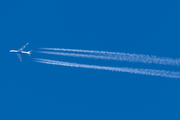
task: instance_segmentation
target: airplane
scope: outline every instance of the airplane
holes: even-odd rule
[[[22,62],[21,54],[28,54],[30,57],[31,52],[32,54],[32,50],[30,51],[23,51],[23,49],[30,43],[28,43],[21,48],[17,50],[10,50],[10,52],[15,53],[16,53],[21,62]]]

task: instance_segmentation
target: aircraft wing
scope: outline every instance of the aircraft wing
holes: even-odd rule
[[[16,53],[18,54],[17,55],[21,62],[22,62],[21,54]]]
[[[21,46],[23,47],[18,50],[22,51],[29,43],[25,44],[27,45]]]

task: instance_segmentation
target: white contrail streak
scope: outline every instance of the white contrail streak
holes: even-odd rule
[[[59,55],[66,56],[81,57],[86,58],[103,59],[113,60],[124,61],[134,62],[151,63],[167,65],[175,65],[179,66],[180,64],[180,59],[164,58],[162,58],[154,56],[142,55],[133,54],[117,53],[110,54],[111,53],[113,52],[108,52],[109,53],[109,54],[105,54],[103,53],[107,53],[107,52],[99,51],[94,51],[94,53],[100,53],[102,52],[102,54],[86,54],[71,53],[55,52],[42,51],[38,51],[38,52],[48,54]],[[84,53],[87,53],[85,52],[90,50],[82,50],[66,49],[65,50],[70,51],[68,50],[74,51],[72,50],[77,51],[84,51]],[[55,50],[57,49],[49,48],[42,48],[44,49],[48,49],[52,50],[51,49]],[[93,51],[90,52],[93,53]],[[65,49],[63,49],[61,49],[63,50]]]
[[[113,52],[103,51],[89,50],[73,49],[69,49],[59,48],[38,48],[40,49],[49,50],[62,51],[75,52],[80,52],[87,53],[100,54],[116,54],[114,55],[118,54],[122,54],[124,53]],[[131,55],[133,55],[132,53]]]
[[[149,75],[154,76],[168,77],[171,78],[180,78],[180,72],[175,72],[160,70],[144,69],[133,68],[121,67],[122,68],[115,67],[99,66],[93,65],[81,64],[75,63],[71,63],[67,62],[59,61],[44,59],[35,58],[35,62],[43,63],[48,64],[56,65],[67,66],[71,67],[84,68],[94,69],[103,70],[115,71],[120,72],[125,72],[137,74]]]
[[[97,55],[89,54],[85,54],[71,53],[58,52],[54,52],[42,51],[38,51],[36,52],[47,54],[57,55],[68,56],[77,57],[88,58],[101,59],[116,60],[123,60],[123,59],[115,57],[107,56]],[[125,62],[125,59],[124,60]]]

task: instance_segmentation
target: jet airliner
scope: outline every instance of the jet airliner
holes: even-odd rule
[[[28,54],[30,57],[30,55],[32,51],[33,50],[29,51],[23,51],[23,49],[30,43],[28,43],[21,48],[17,50],[10,50],[10,52],[16,53],[21,62],[22,62],[21,54]]]

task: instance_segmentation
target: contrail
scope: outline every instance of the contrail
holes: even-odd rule
[[[142,55],[132,54],[126,53],[128,54],[122,53],[115,53],[111,54],[109,53],[113,53],[112,52],[108,52],[109,54],[105,54],[107,53],[104,51],[91,51],[91,53],[98,53],[102,52],[102,54],[86,54],[72,53],[56,52],[40,51],[37,52],[48,54],[59,55],[66,56],[81,57],[86,58],[103,59],[114,60],[123,61],[134,62],[151,63],[167,65],[175,65],[179,66],[180,62],[180,59],[164,58],[162,58],[154,56]],[[85,52],[90,50],[84,50],[64,49],[70,51],[70,50],[73,51],[84,51],[84,53],[87,53]],[[55,49],[60,50],[56,48],[57,49],[51,48],[42,48],[44,49],[48,49],[52,50],[50,49],[57,50]],[[62,50],[64,50],[63,48]]]
[[[43,63],[48,64],[56,65],[67,66],[71,67],[84,68],[94,69],[103,70],[115,71],[120,72],[125,72],[137,74],[149,75],[154,76],[168,77],[171,78],[180,78],[180,72],[174,72],[161,70],[145,69],[132,68],[124,67],[118,68],[120,67],[114,67],[100,66],[92,65],[82,64],[74,63],[59,61],[52,60],[46,59],[35,58],[35,62]]]
[[[107,56],[98,55],[88,54],[84,54],[70,53],[58,52],[54,52],[42,51],[38,51],[36,52],[47,54],[57,55],[68,56],[77,57],[88,58],[101,59],[116,60],[123,60],[123,59],[115,57]]]
[[[89,50],[73,49],[69,49],[59,48],[38,48],[40,49],[49,50],[62,51],[75,52],[80,52],[87,53],[100,54],[116,54],[114,55],[118,54],[122,54],[124,53],[113,52],[103,51]],[[132,53],[131,55],[133,55]]]

